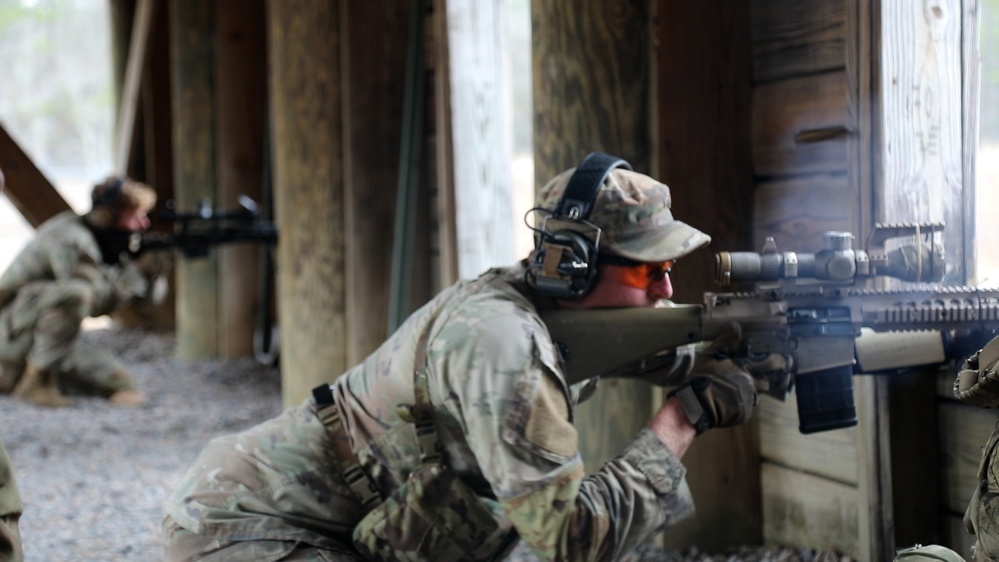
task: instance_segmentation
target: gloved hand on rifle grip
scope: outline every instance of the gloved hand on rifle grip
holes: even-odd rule
[[[774,353],[747,358],[740,348],[742,337],[741,326],[733,321],[723,327],[716,338],[704,349],[697,352],[691,374],[693,376],[706,374],[713,375],[736,372],[748,373],[752,378],[755,387],[758,392],[764,392],[781,400],[785,399],[793,383],[792,372],[793,362],[791,357]]]
[[[750,419],[759,400],[751,377],[742,370],[736,369],[731,371],[709,376],[699,375],[690,379],[668,394],[668,398],[678,398],[686,416],[698,435],[709,429],[720,427],[730,427],[744,424]]]

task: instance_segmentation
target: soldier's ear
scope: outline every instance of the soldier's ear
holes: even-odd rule
[[[97,229],[106,229],[110,228],[114,221],[113,212],[105,206],[95,206],[92,210],[85,215],[85,220],[93,227]]]

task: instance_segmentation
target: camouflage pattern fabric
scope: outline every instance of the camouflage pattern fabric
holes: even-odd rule
[[[1,442],[0,445],[0,562],[23,562],[23,554],[18,524],[23,507],[9,459]]]
[[[72,212],[64,212],[49,220],[38,229],[36,237],[23,249],[0,278],[0,367],[7,373],[20,373],[29,360],[40,369],[64,374],[68,382],[84,390],[104,394],[134,386],[131,380],[120,378],[120,365],[110,353],[77,342],[82,319],[107,314],[130,299],[144,297],[149,288],[145,275],[127,261],[111,266],[103,263],[101,253],[93,234],[84,223],[84,219]]]
[[[999,461],[997,457],[997,445],[999,441],[999,423],[984,448],[978,472],[979,483],[964,515],[964,523],[967,531],[976,537],[973,553],[973,561],[999,560]],[[999,338],[995,338],[968,359],[960,369],[954,384],[954,393],[958,399],[970,404],[986,408],[999,407]]]
[[[414,536],[422,526],[395,515],[391,504],[413,494],[435,501],[419,500],[423,518],[436,521],[461,519],[468,504],[448,500],[469,491],[478,503],[479,524],[505,533],[492,554],[472,553],[459,543],[453,559],[501,559],[520,537],[544,560],[614,560],[622,556],[666,526],[692,515],[693,506],[682,463],[646,428],[595,473],[587,477],[578,450],[572,414],[586,385],[566,386],[556,349],[523,282],[525,263],[513,268],[492,270],[476,280],[455,284],[415,313],[376,352],[332,382],[332,389],[348,438],[366,475],[377,485],[384,499],[382,531],[393,540],[371,558],[427,560],[434,546]],[[365,527],[357,525],[368,515],[340,476],[334,445],[315,413],[316,405],[311,400],[245,432],[216,438],[206,447],[171,498],[163,525],[167,560],[245,560],[246,543],[312,545],[316,556],[366,542]],[[451,483],[426,476],[408,406],[414,403],[414,373],[418,343],[428,331],[425,368],[438,439],[447,470],[459,479],[462,491],[449,491]],[[458,533],[474,537],[479,530],[454,522]],[[688,375],[683,369],[672,374],[677,383]],[[436,498],[424,490],[445,490]]]

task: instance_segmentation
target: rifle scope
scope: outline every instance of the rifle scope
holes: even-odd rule
[[[928,243],[904,244],[882,255],[875,255],[863,250],[854,250],[852,246],[853,234],[846,232],[831,231],[823,234],[823,249],[813,254],[794,252],[778,252],[773,238],[768,236],[762,252],[717,252],[716,257],[716,282],[721,285],[775,281],[782,279],[809,279],[830,282],[851,283],[857,279],[880,275],[915,282],[939,282],[943,277],[946,269],[941,245]]]

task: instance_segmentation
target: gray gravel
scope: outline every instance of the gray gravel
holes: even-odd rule
[[[126,363],[150,401],[139,409],[114,407],[97,398],[77,398],[74,406],[57,410],[38,408],[0,395],[0,438],[9,452],[25,507],[21,528],[27,562],[122,562],[163,560],[158,531],[165,501],[205,443],[214,436],[246,428],[280,413],[280,377],[277,369],[263,366],[248,358],[236,360],[183,360],[174,358],[175,341],[172,334],[124,329],[97,321],[82,334],[86,340],[114,351]],[[631,560],[667,562],[850,562],[850,558],[810,550],[745,548],[736,552],[709,554],[692,549],[681,552],[665,552],[650,546],[639,550]],[[536,559],[522,546],[510,556],[510,561],[528,562]]]

